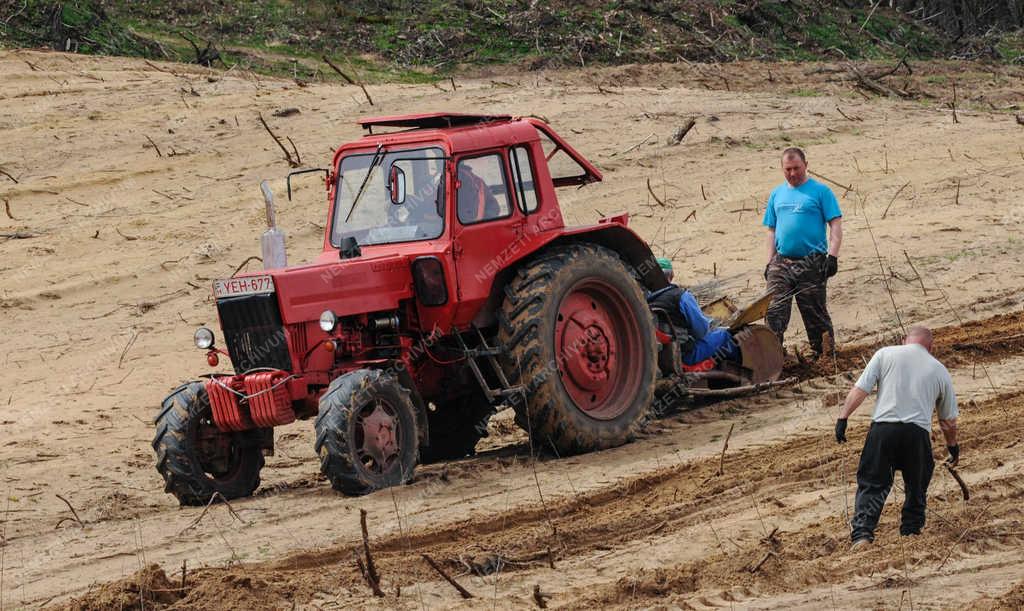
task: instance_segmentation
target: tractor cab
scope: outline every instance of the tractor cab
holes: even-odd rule
[[[359,247],[436,240],[445,235],[453,239],[470,226],[504,221],[508,224],[523,223],[529,216],[540,212],[545,230],[563,226],[553,187],[579,185],[601,180],[601,173],[542,121],[501,115],[431,114],[368,118],[359,123],[369,132],[360,140],[338,148],[328,178],[331,206],[324,252],[338,251],[346,240],[355,240]],[[558,169],[548,173],[553,159],[559,163]],[[380,132],[381,128],[396,128],[389,132]]]
[[[554,188],[600,181],[602,173],[541,120],[505,115],[427,114],[369,118],[359,121],[368,134],[337,149],[328,180],[330,206],[324,248],[318,262],[334,262],[351,254],[353,245],[362,257],[386,252],[433,259],[420,265],[431,273],[415,279],[421,287],[444,285],[446,295],[428,298],[428,308],[451,304],[449,309],[420,310],[428,326],[465,326],[474,319],[490,295],[494,276],[508,263],[530,253],[534,238],[563,229],[564,223]]]

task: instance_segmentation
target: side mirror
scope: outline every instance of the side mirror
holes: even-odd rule
[[[406,196],[406,179],[404,171],[396,165],[392,165],[389,175],[388,184],[388,189],[390,193],[390,197],[392,204],[399,205],[404,203]]]

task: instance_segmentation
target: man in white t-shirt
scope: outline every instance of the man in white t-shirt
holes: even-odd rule
[[[951,465],[958,463],[957,423],[958,409],[950,375],[945,367],[931,355],[932,333],[926,327],[914,326],[909,329],[904,345],[884,347],[876,352],[848,395],[837,419],[835,433],[837,442],[845,443],[847,419],[877,385],[878,393],[875,410],[857,471],[858,486],[851,535],[854,549],[871,542],[884,504],[892,485],[895,470],[902,471],[906,499],[902,509],[900,532],[903,536],[919,534],[925,523],[926,494],[934,467],[930,437],[933,411],[937,408],[940,427],[945,437]]]

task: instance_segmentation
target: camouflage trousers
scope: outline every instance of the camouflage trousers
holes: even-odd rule
[[[786,258],[776,253],[768,267],[767,276],[767,289],[774,294],[766,316],[767,325],[782,342],[790,321],[792,300],[795,298],[812,349],[817,355],[822,353],[823,335],[827,332],[834,338],[833,325],[827,309],[826,299],[827,293],[826,258],[824,254],[816,254],[800,259]]]

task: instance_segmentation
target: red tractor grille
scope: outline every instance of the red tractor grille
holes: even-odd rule
[[[213,419],[218,428],[225,431],[240,431],[253,428],[253,421],[240,408],[238,396],[229,389],[236,378],[232,377],[221,377],[221,378],[206,380],[205,386],[212,410]]]
[[[287,387],[284,381],[289,375],[283,372],[263,372],[247,375],[244,382],[246,394],[249,396],[248,400],[250,416],[257,427],[272,427],[293,422],[296,418],[291,403]]]

